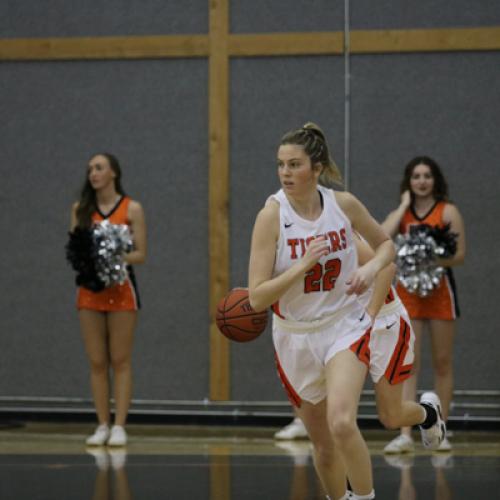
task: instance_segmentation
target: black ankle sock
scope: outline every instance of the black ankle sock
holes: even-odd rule
[[[434,425],[436,423],[437,419],[437,413],[433,406],[430,405],[425,403],[420,403],[420,404],[424,409],[426,412],[426,417],[423,423],[419,425],[424,429],[428,429]]]

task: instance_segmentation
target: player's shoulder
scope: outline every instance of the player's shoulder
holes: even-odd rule
[[[266,200],[264,205],[259,212],[258,217],[262,218],[260,219],[272,220],[279,216],[280,209],[280,205],[279,201],[272,197],[271,197]]]
[[[348,211],[353,209],[360,204],[358,199],[351,193],[347,191],[332,191],[336,201],[339,205],[344,211]]]
[[[267,232],[271,232],[275,233],[277,230],[279,233],[280,210],[280,206],[278,201],[272,197],[267,200],[265,204],[260,210],[257,215],[256,219],[255,224],[256,229],[261,230]]]

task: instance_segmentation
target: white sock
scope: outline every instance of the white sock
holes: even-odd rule
[[[352,493],[352,497],[351,498],[355,500],[371,500],[375,498],[375,494],[373,489],[368,495],[358,495],[354,493]]]
[[[340,498],[337,500],[350,500],[348,499],[352,498],[349,491],[345,491],[347,492]],[[328,499],[331,497],[327,497]]]

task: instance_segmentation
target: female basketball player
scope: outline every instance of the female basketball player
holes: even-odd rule
[[[420,365],[420,349],[422,336],[425,324],[429,324],[431,335],[432,356],[435,380],[435,389],[441,400],[444,420],[448,418],[453,389],[453,377],[452,354],[456,319],[459,315],[455,286],[452,272],[450,268],[463,263],[465,254],[465,233],[463,220],[457,207],[448,201],[448,186],[439,166],[433,159],[423,156],[412,159],[406,167],[401,185],[401,202],[398,208],[390,213],[382,225],[389,235],[394,236],[398,233],[407,233],[412,225],[426,224],[442,227],[446,224],[450,224],[450,230],[458,235],[456,252],[452,257],[439,260],[438,264],[447,268],[446,272],[437,288],[426,298],[408,292],[400,283],[396,288],[409,313],[416,337],[413,376],[404,383],[403,399],[415,400],[418,373]],[[388,453],[401,453],[413,450],[414,444],[411,435],[411,428],[405,427],[400,435],[388,444],[384,450]],[[452,448],[447,438],[440,445],[439,451],[448,451]]]
[[[131,398],[132,384],[131,358],[134,331],[136,323],[137,312],[140,306],[132,265],[143,263],[146,256],[146,227],[143,209],[139,203],[126,196],[121,185],[121,169],[117,159],[112,154],[96,154],[88,163],[87,177],[81,192],[80,201],[73,205],[71,216],[71,230],[77,227],[90,228],[92,224],[106,219],[113,224],[126,224],[130,226],[134,245],[133,250],[122,257],[127,264],[128,276],[123,284],[114,285],[99,292],[94,292],[83,287],[78,288],[77,305],[82,333],[90,365],[91,385],[99,425],[94,434],[87,439],[87,445],[97,445],[124,446],[128,440],[124,427]],[[115,424],[110,428],[110,404],[109,369],[113,371],[115,410]]]
[[[374,498],[372,472],[369,452],[356,424],[357,408],[367,370],[366,363],[370,356],[369,341],[374,319],[366,309],[369,299],[369,288],[379,272],[393,260],[395,253],[392,242],[362,204],[349,193],[332,191],[324,186],[340,180],[339,172],[330,156],[324,134],[315,124],[306,124],[303,128],[284,134],[278,152],[278,175],[283,189],[271,197],[257,216],[253,231],[249,269],[249,289],[251,305],[258,311],[273,306],[273,334],[278,370],[290,398],[307,429],[314,448],[315,467],[329,496],[334,500],[345,497],[345,474],[349,479],[355,495],[351,498],[366,499]],[[376,250],[373,258],[359,268],[353,234],[353,228]],[[437,414],[435,406],[429,416]]]

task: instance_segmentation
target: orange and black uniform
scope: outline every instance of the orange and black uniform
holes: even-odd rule
[[[421,297],[416,294],[408,292],[401,283],[397,283],[397,292],[404,304],[408,312],[411,319],[427,319],[450,320],[456,319],[459,315],[459,310],[454,277],[450,268],[446,268],[446,271],[437,287],[427,297]],[[440,201],[436,203],[424,217],[418,217],[412,206],[405,213],[400,224],[400,233],[408,234],[410,226],[425,224],[442,228],[445,224],[443,220],[443,212],[447,202]]]
[[[79,287],[77,293],[77,308],[94,310],[104,312],[131,311],[140,309],[140,302],[135,278],[133,270],[131,266],[127,266],[128,276],[124,283],[111,286],[99,292],[95,292],[83,287]],[[92,221],[96,223],[107,219],[110,223],[119,225],[124,224],[131,226],[128,217],[128,208],[131,201],[129,197],[121,197],[113,209],[107,214],[103,214],[99,209],[92,214]]]

